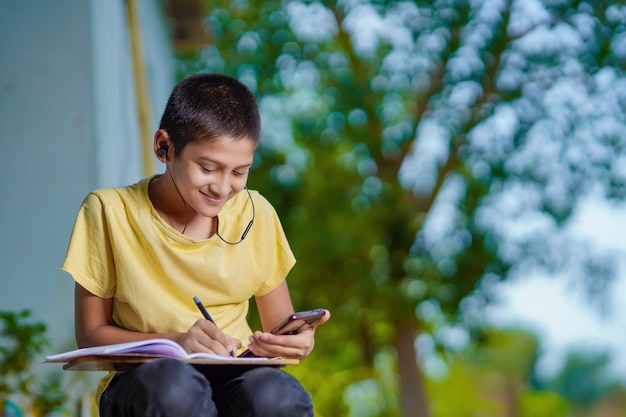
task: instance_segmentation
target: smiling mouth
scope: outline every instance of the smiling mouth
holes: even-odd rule
[[[214,197],[203,192],[200,192],[200,193],[204,198],[207,201],[211,204],[215,205],[223,203],[225,199],[220,197]]]

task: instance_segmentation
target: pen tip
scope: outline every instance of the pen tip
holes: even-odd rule
[[[193,299],[196,304],[200,303],[200,301],[198,297],[196,296],[194,296]]]

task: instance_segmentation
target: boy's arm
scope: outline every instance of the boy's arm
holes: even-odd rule
[[[146,333],[130,331],[116,326],[112,317],[112,299],[107,299],[96,296],[77,283],[75,283],[75,335],[77,344],[79,348],[144,340],[154,338],[167,338],[175,341],[189,352],[209,352],[228,356],[231,350],[237,350],[240,346],[240,342],[225,335],[214,325],[208,320],[200,319],[185,333]]]
[[[178,334],[163,335],[159,335],[147,333],[135,332],[123,329],[115,325],[112,316],[112,298],[102,298],[93,294],[77,283],[75,285],[75,335],[77,344],[79,348],[135,341],[144,340],[157,337],[165,337],[176,341]]]
[[[266,295],[256,298],[256,303],[264,332],[255,332],[250,338],[250,343],[248,347],[253,353],[259,356],[274,357],[281,357],[303,359],[313,350],[315,328],[324,323],[331,317],[328,311],[323,317],[308,329],[296,335],[274,335],[268,332],[294,312],[286,281],[283,281],[280,285]]]
[[[269,332],[277,325],[283,321],[287,317],[294,312],[288,288],[286,281],[283,281],[281,284],[269,293],[260,297],[256,297],[256,304],[258,309],[261,322],[264,331]]]

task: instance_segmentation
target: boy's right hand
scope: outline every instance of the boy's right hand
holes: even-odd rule
[[[186,333],[180,335],[178,342],[188,353],[204,352],[217,354],[224,356],[232,356],[242,345],[240,341],[226,335],[211,322],[205,319],[199,319],[194,324]]]

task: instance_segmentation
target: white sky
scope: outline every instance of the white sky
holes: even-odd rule
[[[502,303],[498,306],[490,307],[489,314],[493,321],[499,324],[518,324],[535,331],[541,337],[542,353],[539,363],[541,372],[551,373],[558,370],[566,353],[574,349],[606,351],[613,356],[611,371],[617,377],[626,382],[626,293],[626,262],[622,258],[620,265],[619,276],[609,292],[611,314],[604,316],[588,306],[582,291],[569,288],[566,280],[555,277],[533,277],[518,281],[500,284]],[[598,245],[620,251],[621,255],[626,254],[626,205],[612,207],[607,204],[587,203],[582,205],[573,228],[577,235],[587,238]]]

